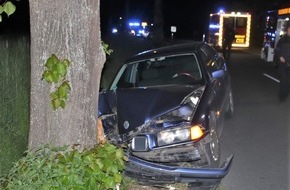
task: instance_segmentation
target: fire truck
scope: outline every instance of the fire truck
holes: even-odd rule
[[[222,47],[223,37],[223,32],[227,24],[230,24],[235,31],[236,32],[234,41],[231,47],[246,48],[250,46],[250,41],[251,19],[251,14],[243,12],[234,12],[226,13],[223,11],[219,11],[218,13],[214,13],[210,14],[208,36],[208,43],[216,47]]]
[[[274,50],[277,43],[280,38],[285,34],[286,30],[287,23],[289,22],[290,14],[290,7],[288,8],[284,8],[277,10],[268,11],[267,14],[265,18],[265,26],[264,35],[263,46],[261,50],[261,59],[265,61],[266,62],[274,62]]]

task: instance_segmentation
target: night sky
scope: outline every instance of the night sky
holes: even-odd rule
[[[267,10],[272,10],[283,7],[290,6],[290,1],[288,0],[229,0],[204,0],[200,1],[192,0],[163,0],[164,31],[167,38],[170,34],[170,26],[177,26],[176,38],[197,39],[201,39],[202,34],[207,33],[209,14],[217,11],[222,8],[226,11],[232,12],[233,11],[240,11],[249,12],[255,15],[257,20],[259,12],[264,12]],[[143,21],[153,22],[153,17],[154,13],[153,9],[154,5],[154,0],[100,0],[101,31],[104,35],[111,30],[111,27],[118,21],[119,17],[126,18],[132,18],[139,19]],[[13,1],[16,5],[17,9],[15,14],[12,15],[8,20],[3,13],[3,20],[0,24],[0,34],[6,31],[10,32],[13,31],[23,31],[29,34],[29,9],[28,0],[22,0],[18,1]],[[1,3],[4,0],[0,0]]]

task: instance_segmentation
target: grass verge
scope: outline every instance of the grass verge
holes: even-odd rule
[[[30,64],[29,41],[28,36],[13,36],[5,35],[0,37],[0,109],[0,176],[5,175],[13,165],[13,163],[19,159],[27,148],[28,141],[29,121],[29,105],[30,83]]]

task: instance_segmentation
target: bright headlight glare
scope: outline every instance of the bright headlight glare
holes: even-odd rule
[[[181,141],[185,141],[189,139],[190,135],[190,131],[187,129],[183,129],[181,130],[177,130],[175,133],[175,138]]]
[[[161,131],[158,135],[158,144],[164,145],[165,144],[172,144],[174,141],[175,136],[173,132],[169,131]]]
[[[190,140],[190,131],[187,127],[186,129],[179,129],[164,131],[159,132],[157,136],[158,144],[160,146],[167,145],[175,143],[178,143]]]

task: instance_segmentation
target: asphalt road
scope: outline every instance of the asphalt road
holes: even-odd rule
[[[225,120],[221,140],[222,158],[234,153],[234,161],[231,169],[229,173],[222,182],[221,187],[222,190],[290,190],[289,180],[290,162],[289,146],[290,132],[290,96],[287,102],[281,104],[278,100],[279,80],[277,71],[273,65],[264,63],[260,59],[259,54],[252,51],[235,51],[232,56],[228,64],[232,77],[232,84],[235,107],[235,114],[233,118]]]

